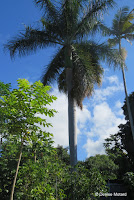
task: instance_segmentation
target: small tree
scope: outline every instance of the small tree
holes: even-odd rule
[[[10,200],[13,200],[14,191],[17,177],[20,163],[22,155],[22,151],[24,144],[30,144],[32,148],[36,144],[40,144],[41,145],[44,143],[48,146],[52,134],[49,133],[42,130],[39,126],[39,124],[43,126],[43,127],[47,127],[51,126],[51,124],[46,122],[46,119],[42,119],[39,115],[45,114],[44,115],[46,116],[53,117],[56,111],[52,109],[48,109],[46,105],[50,105],[53,101],[57,99],[55,98],[57,97],[51,96],[47,93],[50,88],[51,87],[47,86],[44,87],[42,83],[39,81],[31,85],[30,84],[27,80],[23,79],[19,79],[18,82],[18,89],[15,89],[11,91],[6,95],[2,96],[0,100],[0,112],[2,115],[4,120],[1,120],[1,127],[3,131],[2,136],[6,139],[10,138],[10,140],[16,141],[16,145],[20,145],[19,156],[18,161],[11,192]],[[35,153],[36,155],[36,150]]]

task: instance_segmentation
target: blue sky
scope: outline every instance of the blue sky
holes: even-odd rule
[[[119,69],[115,71],[111,68],[102,63],[105,70],[102,86],[100,88],[96,88],[94,95],[89,99],[84,99],[84,106],[83,111],[77,110],[77,121],[78,143],[78,160],[84,160],[87,156],[91,156],[99,153],[103,154],[104,152],[103,143],[105,138],[112,134],[117,133],[118,129],[118,125],[125,122],[121,109],[125,97],[123,88],[121,72]],[[15,0],[5,0],[0,3],[0,23],[1,27],[0,32],[0,65],[1,67],[0,80],[6,83],[11,83],[13,88],[17,86],[16,80],[19,78],[25,78],[32,82],[36,81],[40,79],[43,72],[44,68],[49,62],[53,56],[56,49],[54,48],[48,48],[44,50],[40,50],[34,54],[24,57],[16,57],[15,59],[11,60],[9,52],[3,52],[3,44],[18,34],[19,32],[24,30],[24,24],[29,25],[35,26],[40,19],[41,15],[41,11],[35,5],[33,0],[25,0],[21,1]],[[59,111],[55,118],[50,120],[54,127],[50,130],[54,135],[55,145],[59,144],[61,145],[68,146],[68,135],[67,112],[67,99],[65,95],[59,93],[56,85],[54,85],[51,93],[56,95],[58,99],[52,106]],[[134,72],[134,46],[127,43],[128,42],[123,42],[123,44],[126,49],[128,53],[126,61],[128,68],[126,72],[126,78],[128,90],[129,94],[134,91],[133,87],[134,85],[134,80],[133,76]],[[134,8],[134,2],[131,0],[118,0],[117,2],[119,7],[126,5],[130,7],[130,9]],[[112,18],[114,15],[118,8],[114,8],[116,9],[109,11],[109,16],[104,15],[104,19],[106,19],[106,24],[110,26]],[[98,41],[104,40],[99,36]]]

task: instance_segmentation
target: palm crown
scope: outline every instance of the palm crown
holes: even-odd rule
[[[73,72],[73,76],[71,94],[73,98],[78,103],[76,104],[82,108],[82,102],[85,97],[91,95],[94,89],[94,83],[100,85],[103,71],[99,63],[100,59],[105,60],[110,64],[117,65],[118,61],[114,50],[109,48],[104,44],[99,45],[94,42],[87,40],[87,35],[92,34],[97,30],[99,16],[106,10],[106,8],[113,5],[113,0],[99,0],[101,1],[93,0],[89,1],[85,0],[63,0],[59,1],[41,0],[35,0],[35,3],[40,6],[43,11],[44,9],[44,14],[41,20],[41,26],[37,28],[33,29],[32,27],[26,27],[25,33],[21,33],[18,37],[13,40],[9,41],[6,46],[10,51],[10,55],[13,56],[18,53],[21,56],[26,55],[31,52],[39,49],[37,48],[45,48],[54,45],[58,45],[59,49],[55,56],[45,70],[42,79],[43,83],[47,84],[52,82],[52,80],[57,80],[58,84],[59,90],[67,93],[66,75],[66,68],[72,68]],[[71,63],[69,57],[71,54]]]
[[[115,16],[115,18],[113,20],[112,26],[110,30],[109,27],[105,33],[109,34],[107,35],[111,35],[114,37],[111,39],[109,39],[109,44],[113,46],[114,46],[120,43],[121,39],[126,39],[131,45],[131,41],[133,41],[134,39],[134,26],[133,22],[134,18],[134,10],[133,8],[130,12],[128,7],[122,7],[124,8],[120,8]]]

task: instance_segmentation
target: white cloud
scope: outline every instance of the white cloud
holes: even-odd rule
[[[115,102],[115,107],[117,108],[121,108],[122,106],[122,104],[119,100]]]
[[[77,116],[77,123],[80,129],[85,127],[86,122],[91,119],[91,114],[86,105],[84,105],[83,108],[83,110],[80,110],[78,107],[76,110],[77,115],[76,113]]]
[[[123,83],[120,83],[117,76],[113,75],[114,76],[109,76],[104,78],[104,83],[107,84],[105,88],[100,88],[95,90],[92,100],[93,102],[98,103],[103,102],[101,101],[106,101],[108,97],[109,98],[112,98],[116,93],[117,95],[119,91],[120,92],[124,90]]]
[[[98,140],[99,141],[94,141],[90,139],[87,139],[87,143],[83,146],[86,150],[87,154],[87,157],[93,156],[97,154],[104,154],[105,153],[102,143],[102,141]]]
[[[105,88],[95,90],[95,93],[92,99],[93,105],[92,103],[92,108],[90,105],[90,109],[92,109],[92,116],[90,121],[91,129],[87,131],[86,136],[87,136],[87,140],[83,147],[86,151],[88,157],[96,154],[100,154],[105,153],[103,145],[105,139],[109,137],[111,135],[109,134],[114,134],[118,132],[119,128],[118,129],[119,124],[124,123],[125,123],[125,121],[121,107],[122,107],[122,104],[119,99],[115,101],[113,97],[124,90],[123,85],[123,84],[119,82],[118,77],[114,75],[115,76],[110,76],[105,78],[105,82],[106,86]],[[112,103],[108,104],[108,99],[111,98]]]
[[[86,143],[83,147],[85,148],[88,155],[88,157],[97,154],[105,153],[104,152],[103,144],[105,139],[111,135],[109,134],[114,134],[118,132],[118,125],[122,123],[125,123],[125,121],[123,117],[119,117],[112,111],[107,102],[102,102],[101,104],[94,106],[93,112],[93,116],[92,121],[93,125],[89,132],[87,134],[87,138],[88,138]],[[97,138],[97,142],[96,140],[95,138]]]
[[[110,76],[106,78],[111,84],[114,83],[117,85],[119,84],[119,81],[117,76],[115,75],[111,76]]]
[[[98,101],[99,102],[104,101],[108,98],[114,96],[115,94],[116,93],[120,91],[123,91],[123,84],[118,84],[120,85],[107,86],[106,88],[102,89],[96,89],[93,97],[93,101],[96,101],[94,102]]]
[[[115,107],[114,107],[116,115],[121,116],[123,116],[123,111],[124,110],[120,109],[123,105],[119,100],[115,102]]]
[[[49,132],[52,132],[54,136],[55,147],[56,146],[59,144],[64,146],[68,146],[69,141],[68,138],[68,115],[67,98],[63,93],[59,93],[58,90],[58,88],[54,88],[51,94],[55,95],[57,98],[57,100],[53,102],[51,108],[53,108],[57,111],[58,111],[53,118],[48,118],[48,121],[54,126],[49,128]]]

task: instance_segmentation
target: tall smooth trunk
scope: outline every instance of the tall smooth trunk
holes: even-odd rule
[[[72,86],[73,74],[73,70],[71,64],[72,66],[72,59],[71,50],[69,49],[67,49],[66,55],[65,55],[67,59],[66,60],[66,81],[68,93],[68,123],[69,135],[69,139],[70,157],[70,164],[72,168],[72,171],[76,170],[74,168],[77,163],[77,141],[76,124],[76,103],[74,99],[72,98],[71,93]]]
[[[72,69],[68,68],[66,70],[66,74],[68,82],[68,121],[69,135],[69,139],[70,155],[70,163],[72,168],[74,168],[77,163],[77,141],[76,124],[76,103],[72,97],[71,96],[70,91],[72,87],[72,82],[71,84],[72,76]]]
[[[15,175],[12,187],[11,193],[10,200],[13,200],[14,191],[17,177],[19,168],[22,155],[23,141],[22,139],[21,143],[20,152],[18,161]]]
[[[121,66],[123,78],[124,87],[126,99],[127,108],[129,120],[130,121],[130,125],[132,133],[133,140],[134,142],[134,126],[133,119],[130,106],[128,95],[127,91],[126,82],[125,78],[124,65]],[[121,40],[119,43],[119,52],[121,56]]]

